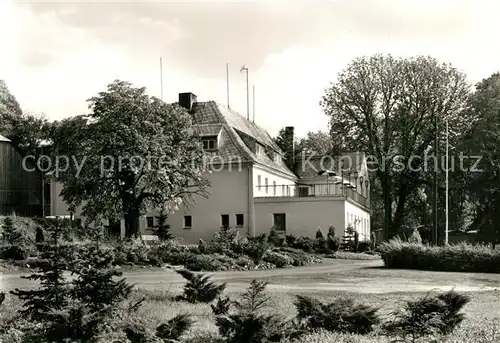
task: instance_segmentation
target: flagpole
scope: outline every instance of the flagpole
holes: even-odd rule
[[[253,103],[253,121],[255,124],[255,85],[253,85],[253,97],[252,95]]]
[[[449,138],[448,119],[446,122],[446,168],[445,172],[446,184],[446,190],[445,209],[446,213],[445,226],[445,244],[448,244],[449,236],[449,198],[449,186],[448,173],[449,165],[448,167],[449,159]]]
[[[163,81],[162,64],[162,57],[160,57],[160,78],[161,94],[161,100],[163,100]]]
[[[226,77],[227,93],[227,105],[228,109],[230,109],[229,96],[229,74],[228,63],[226,63]]]

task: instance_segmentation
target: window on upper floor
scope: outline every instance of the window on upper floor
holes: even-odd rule
[[[205,137],[202,137],[202,139],[203,149],[206,151],[212,151],[217,149],[217,136],[209,136]]]
[[[273,195],[276,196],[276,189],[277,191],[276,181],[273,181]]]
[[[282,161],[282,159],[281,155],[280,155],[277,153],[275,153],[274,157],[274,161],[277,163],[281,163]]]
[[[265,178],[265,192],[268,193],[268,178]]]
[[[281,187],[282,196],[286,195],[285,194],[285,187],[287,186],[283,185]]]
[[[257,184],[259,191],[261,186],[261,180],[262,182],[261,177],[261,175],[258,175],[257,178]]]
[[[259,156],[264,156],[265,154],[265,150],[264,146],[257,143],[256,144],[256,154]]]

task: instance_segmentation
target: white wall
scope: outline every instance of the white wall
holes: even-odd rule
[[[179,210],[169,215],[168,223],[171,227],[171,231],[175,236],[183,238],[186,243],[197,243],[200,238],[207,239],[221,229],[221,214],[229,214],[230,226],[235,228],[236,222],[235,214],[244,214],[244,226],[240,228],[242,235],[246,236],[249,231],[250,218],[249,217],[249,182],[249,168],[251,176],[252,168],[247,166],[243,165],[240,170],[236,167],[215,172],[205,174],[205,176],[210,182],[212,186],[208,189],[209,195],[208,199],[200,196],[194,196],[194,207],[190,208],[186,208],[180,207]],[[51,206],[51,215],[69,215],[68,207],[58,195],[62,189],[62,185],[58,183],[52,183]],[[147,228],[147,217],[156,217],[159,213],[153,210],[140,219],[141,231],[145,234],[151,234],[152,230]],[[192,229],[184,229],[184,215],[192,215]],[[81,209],[76,209],[75,218],[80,217]]]
[[[211,183],[209,198],[197,197],[193,208],[181,208],[169,216],[168,223],[171,227],[171,231],[175,236],[182,237],[186,243],[197,243],[200,238],[206,240],[212,237],[213,234],[221,229],[221,214],[229,214],[230,227],[236,227],[236,214],[244,214],[244,226],[238,229],[243,236],[248,235],[250,222],[249,213],[249,169],[251,174],[252,166],[243,166],[239,172],[236,167],[232,171],[226,170],[205,175]],[[184,215],[191,215],[192,219],[192,225],[191,229],[184,229]],[[154,211],[147,216],[158,215]]]
[[[356,229],[359,234],[359,241],[368,241],[370,238],[370,214],[365,210],[357,205],[353,202],[346,200],[345,205],[345,227],[347,227],[350,223],[352,227]]]
[[[292,177],[282,175],[277,172],[273,172],[263,167],[258,165],[253,165],[253,172],[254,197],[281,196],[293,196],[295,191],[295,179]],[[258,180],[260,176],[261,183],[259,188]],[[266,191],[266,178],[268,183],[267,192]],[[274,188],[273,183],[274,181],[276,184],[276,188]]]
[[[345,224],[344,205],[344,201],[342,197],[278,197],[276,198],[264,197],[254,199],[255,203],[255,219],[256,235],[264,233],[268,234],[273,225],[274,213],[286,213],[286,233],[298,236],[304,236],[314,238],[319,226],[326,236],[330,225],[334,225],[336,229],[335,236],[343,236]]]

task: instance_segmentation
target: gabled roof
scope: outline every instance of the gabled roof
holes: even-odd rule
[[[292,178],[296,178],[296,175],[288,168],[283,160],[277,161],[266,155],[262,156],[255,153],[253,148],[252,143],[256,142],[264,146],[267,151],[271,150],[283,157],[283,153],[265,130],[236,112],[212,101],[206,102],[195,102],[192,113],[195,126],[201,135],[218,135],[217,131],[220,126],[220,142],[218,150],[208,154],[218,156],[218,162],[227,162],[234,161],[235,157],[239,157],[242,162],[254,162],[271,169],[284,174]]]
[[[1,135],[0,136],[0,142],[11,142],[11,140]]]

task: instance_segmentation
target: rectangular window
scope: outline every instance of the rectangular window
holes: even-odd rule
[[[150,228],[154,227],[154,217],[148,217],[146,218],[147,222],[147,227]]]
[[[184,228],[186,229],[190,229],[192,226],[192,216],[188,215],[186,216],[184,216]]]
[[[287,194],[285,195],[290,196],[290,186],[286,186],[286,192]]]
[[[217,140],[217,137],[203,137],[202,139],[203,149],[207,151],[214,150],[218,149],[217,148],[217,143],[216,145]]]
[[[244,225],[244,215],[242,214],[236,214],[236,226],[239,227],[243,227]]]
[[[222,214],[221,217],[221,226],[224,228],[228,228],[229,226],[229,215],[227,214]]]
[[[282,191],[281,189],[282,193],[282,197],[283,196],[286,194],[285,191],[285,185],[282,185]]]
[[[268,178],[265,178],[265,191],[267,195],[268,192]]]
[[[257,180],[258,189],[260,190],[261,186],[261,175],[258,175]]]
[[[286,231],[286,214],[284,213],[274,213],[273,216],[273,227],[274,227],[276,231],[280,231],[282,232]]]
[[[276,181],[273,181],[273,195],[276,196]]]

